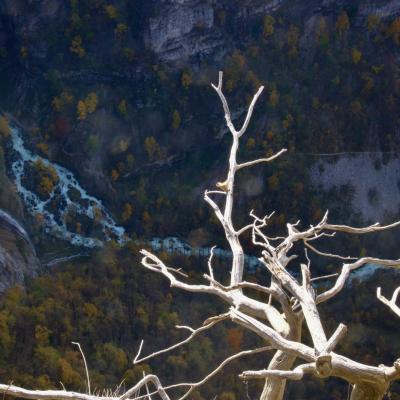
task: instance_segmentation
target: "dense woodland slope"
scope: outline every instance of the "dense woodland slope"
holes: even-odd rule
[[[221,68],[225,73],[225,91],[239,120],[249,100],[260,85],[266,86],[240,154],[243,160],[268,155],[284,146],[290,151],[277,162],[241,174],[236,222],[243,222],[251,208],[261,213],[276,209],[271,228],[279,233],[284,221],[301,219],[305,225],[320,219],[326,207],[333,204],[333,222],[362,222],[355,211],[345,207],[352,195],[351,186],[327,193],[310,184],[309,171],[319,153],[384,152],[371,167],[378,169],[400,152],[400,70],[400,6],[398,1],[196,0],[120,0],[22,1],[0,0],[0,107],[9,117],[0,119],[0,208],[6,210],[25,225],[43,265],[55,257],[81,252],[45,233],[41,227],[42,216],[27,213],[13,188],[8,124],[15,120],[24,127],[24,136],[31,150],[70,169],[89,192],[102,199],[118,223],[125,227],[132,240],[176,235],[196,246],[225,245],[217,222],[201,199],[204,190],[224,178],[229,138],[226,132],[220,105],[209,85]],[[115,387],[123,376],[128,387],[143,373],[130,362],[142,337],[149,349],[165,346],[164,339],[177,322],[198,324],[216,304],[177,293],[172,298],[161,279],[143,272],[138,265],[137,248],[130,242],[122,249],[112,242],[78,261],[41,269],[35,253],[27,253],[15,244],[20,238],[2,225],[0,249],[5,254],[22,253],[35,274],[40,268],[43,276],[5,293],[0,301],[0,380],[33,387],[60,387],[59,381],[72,390],[84,388],[81,358],[70,341],[79,341],[85,349],[96,388]],[[352,328],[345,350],[363,361],[392,359],[400,348],[387,348],[385,340],[398,326],[377,302],[367,302],[375,285],[355,282],[358,296],[343,294],[341,303],[326,306],[327,323],[334,327],[334,313],[340,312]],[[233,349],[249,346],[254,339],[232,325],[215,332],[214,339],[224,334],[232,348],[217,346],[212,336],[148,365],[168,382],[199,378]],[[235,365],[194,398],[230,400],[246,398],[246,388],[234,377]],[[344,399],[348,390],[331,382],[324,388],[315,380],[292,386],[289,399],[321,398]],[[348,253],[396,256],[396,236],[387,234],[382,241],[344,241]],[[42,166],[33,165],[28,174],[32,189],[44,199],[49,197],[57,178]],[[70,211],[68,223],[69,230],[93,235],[97,226]],[[174,264],[185,266],[193,276],[201,276],[205,260],[176,258]],[[375,192],[371,192],[369,201],[379,207]],[[390,274],[380,273],[380,279],[390,281]],[[331,271],[334,266],[322,264],[318,267]],[[256,388],[249,387],[250,397]]]

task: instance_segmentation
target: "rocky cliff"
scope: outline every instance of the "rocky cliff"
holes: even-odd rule
[[[282,4],[284,0],[256,1],[246,1],[234,4],[228,2],[212,0],[205,1],[199,0],[179,0],[175,1],[161,1],[156,12],[149,20],[148,26],[145,31],[145,44],[162,60],[180,63],[185,62],[189,59],[195,57],[200,60],[210,57],[219,60],[233,48],[232,38],[227,33],[224,28],[226,18],[231,19],[231,23],[239,27],[246,24],[246,20],[259,15],[265,15],[276,11]]]
[[[23,220],[24,213],[22,204],[17,194],[13,185],[7,177],[5,164],[2,151],[0,151],[0,293],[8,288],[19,284],[23,284],[28,279],[36,276],[40,269],[40,263],[37,256],[35,248],[23,224],[19,221]]]
[[[0,210],[0,293],[4,292],[7,288],[17,285],[23,285],[27,279],[37,276],[40,266],[35,250],[25,230],[16,220],[3,210]]]

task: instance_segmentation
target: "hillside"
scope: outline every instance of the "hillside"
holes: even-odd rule
[[[168,239],[183,251],[159,251],[162,258],[187,270],[191,278],[200,278],[206,267],[203,256],[182,257],[190,249],[206,255],[212,245],[227,249],[219,223],[203,200],[203,192],[225,178],[230,141],[219,100],[210,86],[224,70],[224,89],[232,107],[235,123],[241,121],[251,97],[262,84],[265,88],[240,151],[241,160],[266,157],[285,146],[289,151],[276,162],[242,172],[238,180],[235,225],[246,224],[251,208],[260,215],[275,210],[269,229],[280,235],[287,221],[301,220],[301,227],[319,221],[328,207],[332,223],[362,223],[399,219],[400,169],[400,5],[399,1],[300,0],[43,0],[0,0],[0,191],[0,381],[40,388],[59,388],[60,379],[69,389],[83,390],[81,356],[69,343],[78,340],[88,353],[93,382],[98,390],[117,386],[123,376],[128,387],[139,379],[143,370],[130,365],[141,337],[146,339],[149,352],[179,338],[179,333],[168,334],[176,323],[199,325],[217,303],[173,291],[172,296],[163,280],[140,269],[137,251]],[[354,280],[357,296],[345,290],[340,301],[323,309],[329,331],[335,328],[334,314],[340,314],[353,328],[341,350],[363,362],[387,362],[398,349],[398,340],[390,333],[397,327],[371,295],[378,283],[391,291],[399,276],[380,271],[374,275],[375,283]],[[253,337],[229,324],[195,345],[143,367],[146,371],[155,370],[166,381],[198,379],[231,351],[251,345]],[[347,254],[398,257],[397,231],[365,239],[340,237],[335,247]],[[217,386],[220,400],[252,399],[259,389],[257,384],[246,386],[232,376],[244,366],[237,362],[192,399],[211,399]],[[312,399],[324,392],[327,399],[346,398],[348,388],[336,381],[307,380],[289,387],[289,399]],[[335,272],[334,262],[318,262],[316,271]],[[249,236],[243,240],[248,255],[258,255]],[[212,339],[225,336],[230,346],[219,348]],[[226,256],[216,257],[219,271],[226,271]],[[263,271],[248,269],[254,279]],[[395,385],[391,399],[400,398]]]

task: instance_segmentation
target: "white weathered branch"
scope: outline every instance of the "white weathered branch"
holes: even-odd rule
[[[377,287],[377,298],[383,303],[389,307],[396,315],[400,317],[400,307],[396,304],[398,296],[400,292],[400,286],[398,287],[397,287],[393,294],[391,299],[389,300],[381,294],[381,287]]]
[[[154,394],[158,394],[162,400],[171,400],[169,396],[166,392],[166,390],[161,384],[159,378],[155,375],[146,375],[144,378],[128,391],[118,398],[118,400],[126,400],[131,398],[134,394],[138,393],[143,386],[147,386],[150,383],[155,386],[156,390]],[[136,400],[138,397],[135,395],[134,400]],[[145,395],[148,396],[148,394]]]
[[[143,340],[142,340],[137,353],[133,361],[133,364],[138,364],[142,362],[164,353],[169,352],[189,342],[196,336],[202,332],[211,328],[216,324],[220,322],[229,318],[229,313],[225,313],[208,319],[204,322],[202,326],[196,329],[188,327],[176,326],[180,329],[184,328],[190,330],[192,334],[185,339],[169,347],[152,353],[144,357],[139,358],[142,350],[143,344]]]
[[[212,83],[211,85],[213,88],[217,93],[222,103],[225,115],[225,119],[228,127],[232,134],[237,134],[237,131],[236,131],[231,119],[231,115],[229,107],[226,99],[222,91],[223,77],[223,72],[221,71],[220,70],[219,75],[218,86],[216,86]]]
[[[258,159],[247,162],[242,163],[237,165],[236,169],[239,170],[246,167],[250,167],[260,163],[273,161],[273,160],[277,158],[282,154],[288,150],[284,148],[277,153],[272,156],[271,157]]]
[[[206,190],[204,194],[204,198],[207,203],[213,208],[214,212],[221,223],[223,226],[225,222],[224,220],[224,217],[218,205],[210,198],[209,194],[214,193],[216,192],[214,191],[210,191]]]
[[[271,346],[264,347],[248,350],[244,350],[226,358],[211,372],[199,381],[195,382],[184,382],[167,386],[164,387],[164,390],[169,390],[173,389],[189,387],[189,389],[177,400],[183,400],[189,396],[195,389],[203,385],[222,370],[226,365],[235,360],[242,357],[257,354],[268,351],[272,350]],[[138,396],[133,400],[142,400],[147,396]],[[157,394],[157,392],[154,392],[149,395]]]
[[[322,276],[311,278],[311,282],[317,281],[319,280],[323,280],[331,278],[336,277],[340,274],[338,273],[332,273],[334,274],[330,274]]]
[[[315,363],[310,363],[304,364],[298,366],[293,370],[289,371],[285,370],[269,370],[249,371],[245,371],[240,374],[239,377],[244,380],[259,379],[264,379],[270,377],[282,379],[297,380],[301,380],[306,373],[315,373],[316,371]]]
[[[339,342],[344,337],[347,332],[347,327],[344,323],[340,323],[338,327],[332,335],[328,341],[325,350],[326,353],[329,353],[334,350],[334,349]]]
[[[251,289],[270,295],[274,295],[275,291],[270,287],[268,287],[251,282],[243,281],[236,285],[224,286],[217,281],[212,277],[208,275],[204,274],[204,278],[208,280],[211,284],[216,286],[222,290],[227,292],[235,290],[240,289],[246,288]]]
[[[148,269],[162,274],[169,279],[171,287],[175,287],[191,292],[200,292],[214,294],[222,294],[214,287],[204,285],[200,285],[188,284],[183,282],[179,280],[174,276],[163,262],[157,257],[148,251],[143,249],[139,252],[144,256],[140,262]]]
[[[264,86],[261,86],[256,93],[253,98],[249,106],[247,114],[244,122],[242,126],[242,127],[238,133],[238,137],[242,136],[245,132],[251,119],[253,113],[254,107],[256,103],[264,88]]]
[[[274,328],[279,332],[285,335],[289,332],[289,327],[285,319],[276,308],[270,305],[248,297],[243,294],[240,289],[228,291],[224,289],[222,285],[218,284],[206,285],[195,285],[186,283],[179,280],[173,275],[159,258],[146,250],[143,249],[139,252],[144,256],[141,261],[143,266],[150,270],[160,273],[169,279],[171,287],[175,287],[189,292],[214,294],[230,304],[235,306],[244,311],[259,318],[267,319]]]
[[[222,370],[226,365],[235,360],[242,357],[257,354],[268,351],[273,350],[270,346],[265,347],[254,349],[242,351],[231,356],[222,361],[214,370],[201,380],[197,382],[189,383],[182,383],[169,386],[165,388],[167,390],[182,387],[189,386],[190,388],[183,396],[178,399],[183,400],[191,394],[193,390],[203,385]]]
[[[83,359],[85,370],[86,376],[86,380],[88,392],[89,396],[91,393],[91,389],[89,372],[86,360],[86,358],[79,342],[72,342],[72,344],[76,345],[79,349],[80,352]]]
[[[307,247],[315,253],[321,256],[332,258],[334,258],[347,261],[352,260],[356,260],[357,258],[358,257],[347,256],[343,256],[331,253],[322,252],[315,247],[309,243],[309,240],[304,240],[304,243],[306,247]]]
[[[391,229],[400,226],[400,221],[397,221],[397,222],[383,226],[378,222],[372,225],[365,227],[357,228],[345,225],[340,225],[326,224],[323,228],[328,230],[342,232],[354,234],[364,234],[369,233],[378,232]]]
[[[351,264],[344,264],[340,273],[333,287],[317,296],[316,303],[318,304],[327,300],[333,297],[342,290],[351,272],[359,268],[368,263],[397,268],[400,267],[400,260],[385,260],[377,258],[368,257],[364,257]]]
[[[287,339],[282,336],[273,329],[254,318],[247,315],[234,308],[230,308],[230,312],[231,320],[254,332],[265,340],[274,348],[296,356],[306,360],[307,361],[315,361],[315,353],[313,349],[301,343],[295,342]]]
[[[162,385],[159,379],[156,375],[148,375],[143,378],[134,386],[120,396],[99,396],[64,390],[30,390],[12,385],[0,384],[0,392],[5,396],[17,397],[19,398],[37,400],[119,400],[136,399],[136,397],[131,397],[139,392],[141,388],[151,383],[155,386],[156,390],[153,394],[158,394],[162,400],[171,400]]]
[[[264,88],[263,86],[260,87],[254,96],[248,108],[245,120],[242,126],[238,132],[232,123],[230,110],[226,99],[224,94],[222,90],[223,78],[223,72],[220,70],[219,75],[218,87],[211,83],[211,85],[218,95],[222,103],[225,115],[226,123],[232,134],[238,137],[242,136],[247,129],[249,123],[251,119],[255,105]]]
[[[210,256],[208,262],[208,267],[210,276],[213,281],[214,279],[214,275],[212,265],[212,261],[214,253],[216,246],[213,246],[210,251]]]
[[[62,390],[30,390],[26,389],[16,386],[12,385],[0,384],[0,392],[5,396],[9,396],[27,399],[47,400],[51,400],[55,399],[60,400],[104,400],[104,397],[80,393],[78,392],[73,392]],[[115,397],[111,399],[119,399]]]

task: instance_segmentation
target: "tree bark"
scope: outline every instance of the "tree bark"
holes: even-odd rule
[[[283,400],[286,387],[287,379],[268,377],[265,381],[264,387],[259,400]],[[270,361],[268,368],[270,370],[291,370],[297,357],[278,350]],[[290,331],[288,338],[295,341],[300,341],[301,339],[303,317],[294,317],[289,319],[290,325]]]
[[[283,398],[286,386],[286,379],[269,377],[265,380],[265,384],[261,395],[260,400],[282,400]],[[268,369],[275,370],[291,370],[296,359],[296,357],[283,352],[278,350],[274,356],[269,364]]]

